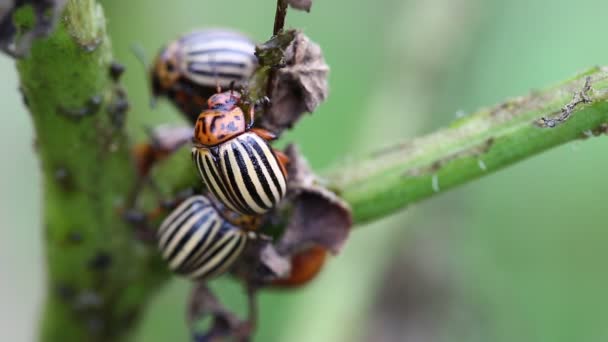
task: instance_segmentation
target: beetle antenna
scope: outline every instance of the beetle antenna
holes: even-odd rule
[[[135,43],[131,45],[131,51],[136,58],[142,65],[146,71],[148,70],[150,65],[148,60],[144,49],[140,43]]]
[[[233,79],[230,83],[229,87],[231,100],[233,98],[234,98],[233,92],[234,93],[235,82]]]
[[[215,54],[211,54],[210,57],[210,62],[212,69],[213,74],[215,79],[216,85],[216,91],[217,93],[221,93],[221,87],[219,81],[219,76],[217,70],[217,65],[215,61]]]

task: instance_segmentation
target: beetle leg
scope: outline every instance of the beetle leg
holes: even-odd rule
[[[123,219],[132,226],[136,237],[141,241],[147,243],[156,243],[157,238],[156,235],[157,231],[152,222],[157,222],[165,215],[175,208],[194,193],[194,189],[188,188],[178,192],[169,200],[160,201],[160,204],[148,212],[137,209],[128,209],[123,211],[122,214]],[[160,191],[157,190],[157,196],[161,197]]]
[[[283,152],[278,150],[274,150],[276,156],[282,171],[286,177],[288,175],[287,170],[287,164],[288,166],[290,160],[288,156],[284,153]]]
[[[277,135],[265,129],[261,128],[251,128],[250,131],[256,134],[266,141],[271,141],[277,139]]]
[[[149,142],[139,144],[135,146],[134,153],[135,160],[140,176],[147,176],[154,165],[166,158],[181,147],[192,140],[193,134],[193,129],[189,126],[181,126],[173,127],[161,126],[157,128],[148,130]]]

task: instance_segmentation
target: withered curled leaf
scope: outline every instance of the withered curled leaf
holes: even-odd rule
[[[290,266],[289,259],[278,254],[275,247],[268,241],[251,241],[240,258],[233,266],[231,272],[237,278],[242,279],[248,288],[256,289],[264,286],[275,279],[287,276],[291,270]]]
[[[292,8],[305,11],[309,13],[312,5],[312,0],[288,0],[289,4]]]
[[[293,207],[286,230],[277,244],[277,249],[281,255],[291,255],[314,245],[322,246],[334,254],[338,253],[348,237],[352,223],[352,218],[349,206],[335,194],[318,184],[317,178],[311,170],[307,162],[294,145],[289,145],[285,152],[290,157],[289,171],[290,177],[288,186]]]
[[[246,340],[251,332],[248,323],[239,319],[231,312],[223,306],[206,285],[199,283],[193,287],[188,303],[186,317],[192,333],[193,340],[203,342],[215,341],[221,338],[229,336],[240,337],[241,340]],[[213,320],[208,330],[202,333],[194,331],[194,323],[206,316],[210,316]]]
[[[15,58],[22,58],[29,52],[32,42],[36,38],[45,37],[52,31],[67,0],[16,0],[12,1],[4,0],[0,0],[0,50]],[[16,27],[13,18],[14,12],[26,5],[30,5],[34,13],[34,22],[32,27]],[[17,31],[23,31],[17,39]]]
[[[320,46],[312,41],[301,32],[290,30],[273,37],[269,42],[259,46],[256,53],[264,66],[276,67],[279,63],[281,67],[270,73],[267,95],[271,98],[271,103],[264,115],[258,121],[259,125],[279,135],[284,130],[292,127],[305,112],[312,113],[321,102],[325,100],[328,94],[328,79],[329,68],[324,59]],[[293,38],[288,45],[282,52],[282,44],[292,34]],[[277,54],[282,54],[282,59],[277,58]]]
[[[326,252],[337,253],[346,241],[352,224],[351,212],[347,204],[332,192],[319,185],[307,162],[294,145],[289,145],[285,152],[290,157],[289,170],[289,179],[287,200],[283,202],[275,214],[280,226],[287,225],[277,242],[263,241],[252,241],[232,269],[232,274],[243,281],[250,288],[261,288],[267,286],[291,287],[305,284],[316,276],[324,264]]]

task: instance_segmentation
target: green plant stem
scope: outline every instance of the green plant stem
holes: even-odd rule
[[[144,246],[133,237],[132,229],[121,218],[120,212],[133,186],[136,177],[125,133],[115,113],[108,111],[110,104],[116,99],[118,86],[110,80],[111,46],[105,31],[105,23],[101,7],[94,0],[69,0],[55,31],[50,37],[34,41],[29,57],[17,62],[22,89],[30,110],[36,137],[36,149],[40,159],[43,182],[44,206],[44,238],[47,267],[47,291],[41,323],[40,341],[107,341],[127,339],[149,297],[167,277],[154,250]],[[27,23],[32,17],[32,9],[24,8],[15,15],[17,23]]]
[[[448,127],[427,135],[362,156],[351,156],[351,162],[336,163],[340,165],[321,173],[325,185],[340,195],[352,208],[355,224],[361,224],[382,218],[404,208],[408,205],[438,194],[463,183],[489,174],[514,163],[570,141],[606,133],[608,126],[608,69],[596,67],[556,86],[507,101],[491,108],[482,109],[456,121]],[[168,196],[187,186],[199,182],[189,159],[189,146],[185,146],[155,170],[154,177],[159,181],[162,192]],[[577,104],[573,109],[569,119],[553,128],[543,127],[541,117],[560,117],[562,107],[572,102],[575,93],[582,91],[587,77],[591,77],[591,90],[588,95],[590,102]]]
[[[608,69],[596,67],[557,86],[504,102],[492,108],[484,109],[454,122],[451,126],[426,136],[373,153],[348,164],[343,163],[325,174],[330,186],[351,205],[356,223],[360,224],[383,217],[414,203],[469,181],[489,174],[514,163],[570,141],[587,138],[593,135],[606,133],[606,124],[608,120]],[[562,107],[572,102],[574,94],[584,88],[586,77],[591,77],[591,90],[589,94],[590,103],[578,103],[573,109],[569,119],[553,128],[543,127],[541,117],[559,117]]]

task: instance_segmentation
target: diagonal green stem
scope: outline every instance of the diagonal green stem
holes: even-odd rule
[[[329,184],[352,206],[356,223],[365,223],[388,215],[409,205],[466,182],[491,173],[516,162],[562,144],[605,132],[608,119],[608,69],[596,67],[557,86],[507,101],[492,108],[484,109],[455,122],[449,127],[402,144],[373,153],[348,165],[342,164],[326,174]],[[561,108],[573,102],[574,95],[583,89],[587,77],[591,77],[590,103],[575,102],[569,119],[553,128],[544,127],[541,117],[558,118],[561,114]]]

